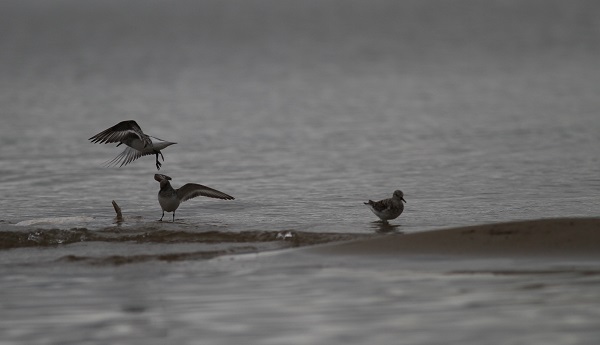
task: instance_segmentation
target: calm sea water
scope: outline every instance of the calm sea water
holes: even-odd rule
[[[413,232],[443,227],[533,218],[597,216],[600,208],[600,68],[600,7],[595,1],[270,1],[3,1],[0,5],[0,210],[0,226],[8,249],[0,251],[1,333],[6,344],[37,342],[47,344],[119,342],[228,343],[241,339],[266,343],[388,343],[402,333],[409,343],[428,343],[456,327],[473,329],[455,339],[475,343],[483,333],[499,340],[508,329],[534,344],[560,339],[559,343],[582,343],[597,336],[598,313],[578,308],[597,300],[597,277],[544,276],[553,287],[543,298],[528,289],[522,300],[504,303],[525,284],[522,277],[452,277],[371,260],[355,271],[338,262],[323,266],[320,258],[250,260],[228,265],[227,260],[201,260],[228,254],[286,248],[293,244],[276,236],[290,232],[302,245],[376,234],[380,231]],[[196,197],[179,207],[176,224],[156,223],[161,214],[153,157],[145,157],[123,168],[103,168],[102,163],[116,156],[122,147],[90,144],[88,138],[124,119],[135,119],[148,134],[179,143],[164,150],[165,160],[161,172],[172,177],[175,188],[189,182],[202,183],[237,197],[233,202]],[[395,189],[403,189],[407,202],[404,215],[383,229],[361,202],[389,197]],[[126,222],[114,225],[112,199],[122,207]],[[515,314],[540,321],[539,328],[515,321]],[[561,294],[571,288],[579,289],[581,298],[569,299]],[[502,312],[481,320],[481,315],[500,307]],[[578,338],[564,330],[584,329]],[[546,311],[560,309],[558,317]],[[439,327],[440,333],[422,331]]]

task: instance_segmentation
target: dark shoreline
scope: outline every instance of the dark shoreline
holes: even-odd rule
[[[324,254],[380,255],[440,255],[494,257],[581,257],[600,258],[600,218],[557,218],[509,222],[460,227],[398,235],[394,234],[375,238],[329,244],[307,249],[312,252]]]
[[[157,260],[170,262],[203,259],[242,254],[284,251],[301,248],[302,252],[324,255],[373,256],[455,256],[479,258],[565,258],[600,259],[600,218],[561,218],[531,220],[458,227],[410,233],[373,234],[337,233],[315,233],[291,230],[273,231],[222,232],[207,228],[202,231],[188,231],[146,227],[125,229],[116,226],[94,231],[83,228],[63,229],[26,229],[11,231],[0,231],[0,251],[28,247],[47,247],[61,248],[56,254],[58,260],[96,263],[117,264]],[[115,243],[108,257],[105,252],[92,255],[79,252],[76,243]],[[160,252],[121,252],[118,245],[130,244],[165,244],[174,246],[165,246]],[[213,246],[196,250],[192,248],[179,249],[178,245],[190,245],[195,244]]]

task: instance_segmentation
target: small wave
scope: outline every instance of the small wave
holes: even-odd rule
[[[22,221],[14,225],[19,226],[23,226],[44,225],[56,225],[75,224],[88,223],[94,221],[94,218],[85,216],[73,216],[69,217],[59,217],[41,218]]]
[[[0,250],[23,247],[41,247],[72,244],[70,243],[101,241],[99,242],[125,242],[141,244],[148,243],[160,243],[164,244],[191,243],[218,244],[229,243],[233,244],[278,242],[285,243],[285,247],[298,247],[337,241],[357,239],[373,236],[372,234],[326,233],[316,233],[291,230],[271,231],[252,231],[232,232],[216,230],[200,231],[196,229],[188,229],[184,230],[178,229],[168,230],[145,227],[124,228],[117,226],[96,230],[90,230],[86,228],[58,229],[35,229],[24,231],[20,229],[15,231],[8,230],[0,232]]]
[[[227,255],[246,254],[260,251],[260,249],[254,246],[247,246],[243,247],[234,247],[222,250],[197,251],[189,252],[181,252],[153,254],[113,255],[100,257],[84,255],[66,255],[56,260],[62,262],[80,262],[95,265],[120,265],[145,262],[148,261],[158,261],[171,262],[191,260],[208,260],[220,256]]]

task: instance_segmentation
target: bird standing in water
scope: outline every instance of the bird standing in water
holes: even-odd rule
[[[370,200],[364,204],[368,206],[375,215],[378,216],[385,224],[389,220],[395,219],[403,212],[404,208],[404,203],[406,202],[403,197],[403,192],[399,190],[395,190],[393,194],[392,198],[382,200],[378,201],[374,201]]]
[[[227,200],[234,200],[234,197],[214,189],[198,184],[192,183],[188,183],[177,189],[173,188],[170,183],[171,177],[161,174],[155,174],[154,179],[160,183],[160,189],[158,193],[158,200],[163,212],[160,221],[162,221],[165,212],[173,212],[173,223],[175,219],[175,211],[179,206],[181,202],[185,201],[198,196],[202,196]]]

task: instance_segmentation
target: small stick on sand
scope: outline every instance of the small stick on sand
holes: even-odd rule
[[[113,199],[112,204],[113,206],[117,215],[116,218],[117,221],[119,222],[123,221],[123,219],[121,209],[115,201]]]

